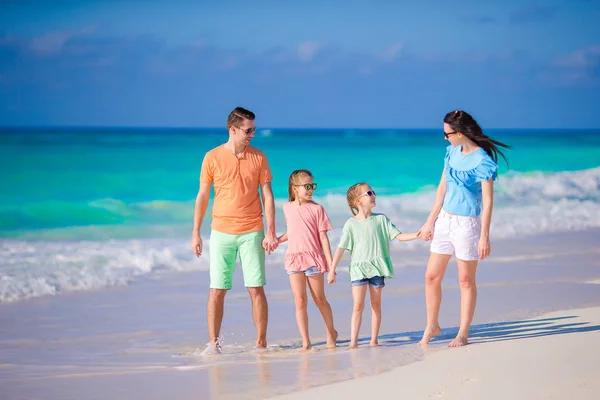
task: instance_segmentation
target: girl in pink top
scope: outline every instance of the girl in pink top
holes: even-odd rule
[[[288,241],[288,246],[285,263],[285,268],[288,273],[296,307],[296,319],[303,343],[302,350],[307,350],[311,348],[308,330],[307,297],[306,287],[307,283],[314,301],[322,316],[327,328],[327,348],[335,347],[338,334],[334,327],[332,311],[324,293],[324,272],[327,272],[332,261],[331,251],[327,231],[333,228],[323,207],[312,201],[312,196],[317,186],[310,171],[306,170],[296,170],[290,176],[288,189],[290,201],[282,206],[287,226],[287,232],[278,238],[280,243]]]

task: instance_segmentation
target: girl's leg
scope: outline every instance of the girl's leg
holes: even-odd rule
[[[308,323],[307,304],[306,281],[305,273],[295,273],[289,275],[290,283],[294,297],[297,324],[302,338],[303,346],[302,345],[303,350],[307,350],[311,348],[311,343],[309,338]]]
[[[351,321],[351,339],[349,347],[354,348],[358,347],[358,339],[360,328],[362,321],[362,314],[364,307],[364,303],[367,290],[367,285],[362,285],[360,286],[352,286],[353,306],[353,311]]]
[[[438,322],[440,306],[442,298],[442,291],[441,284],[444,277],[445,271],[451,256],[445,254],[431,253],[425,274],[427,319],[427,325],[424,331],[423,337],[419,343],[421,345],[427,345],[430,339],[440,333],[441,329]]]
[[[374,346],[378,345],[378,338],[381,321],[381,296],[383,288],[369,285],[370,299],[372,314],[371,329],[372,331],[370,345]]]
[[[457,336],[449,345],[449,347],[458,347],[468,344],[468,335],[470,326],[473,318],[476,305],[477,296],[476,277],[476,269],[478,264],[478,260],[470,261],[466,261],[457,259],[458,269],[458,275],[461,294],[461,308],[460,327]]]
[[[319,275],[308,276],[307,278],[308,284],[312,297],[322,316],[326,326],[327,332],[327,348],[331,348],[336,347],[336,343],[338,334],[334,327],[333,317],[331,307],[326,298],[324,288],[324,274],[317,274]]]

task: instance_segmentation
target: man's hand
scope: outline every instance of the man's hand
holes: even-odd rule
[[[196,257],[200,257],[202,253],[203,247],[203,243],[201,238],[199,234],[193,234],[191,245],[192,250],[196,256]]]
[[[279,244],[279,240],[275,234],[267,234],[263,240],[262,245],[265,250],[268,254],[270,254],[277,248]]]

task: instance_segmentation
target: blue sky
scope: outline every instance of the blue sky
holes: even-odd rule
[[[51,1],[4,1],[0,3],[0,125],[5,126],[153,126],[210,127],[223,126],[230,110],[238,104],[257,112],[257,125],[267,127],[421,128],[438,127],[445,112],[458,108],[471,112],[485,128],[600,128],[600,22],[600,0],[493,1],[395,0],[264,1],[202,0],[194,2],[172,1],[62,1],[59,7]]]

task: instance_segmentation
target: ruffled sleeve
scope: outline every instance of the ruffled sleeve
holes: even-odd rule
[[[475,177],[475,182],[480,182],[490,180],[488,179],[496,180],[497,176],[497,172],[498,166],[490,157],[486,155],[481,161],[478,166],[474,169],[473,173]]]
[[[444,166],[447,170],[448,165],[451,155],[452,149],[453,151],[453,147],[454,146],[450,145],[446,147],[446,153],[444,159]]]

